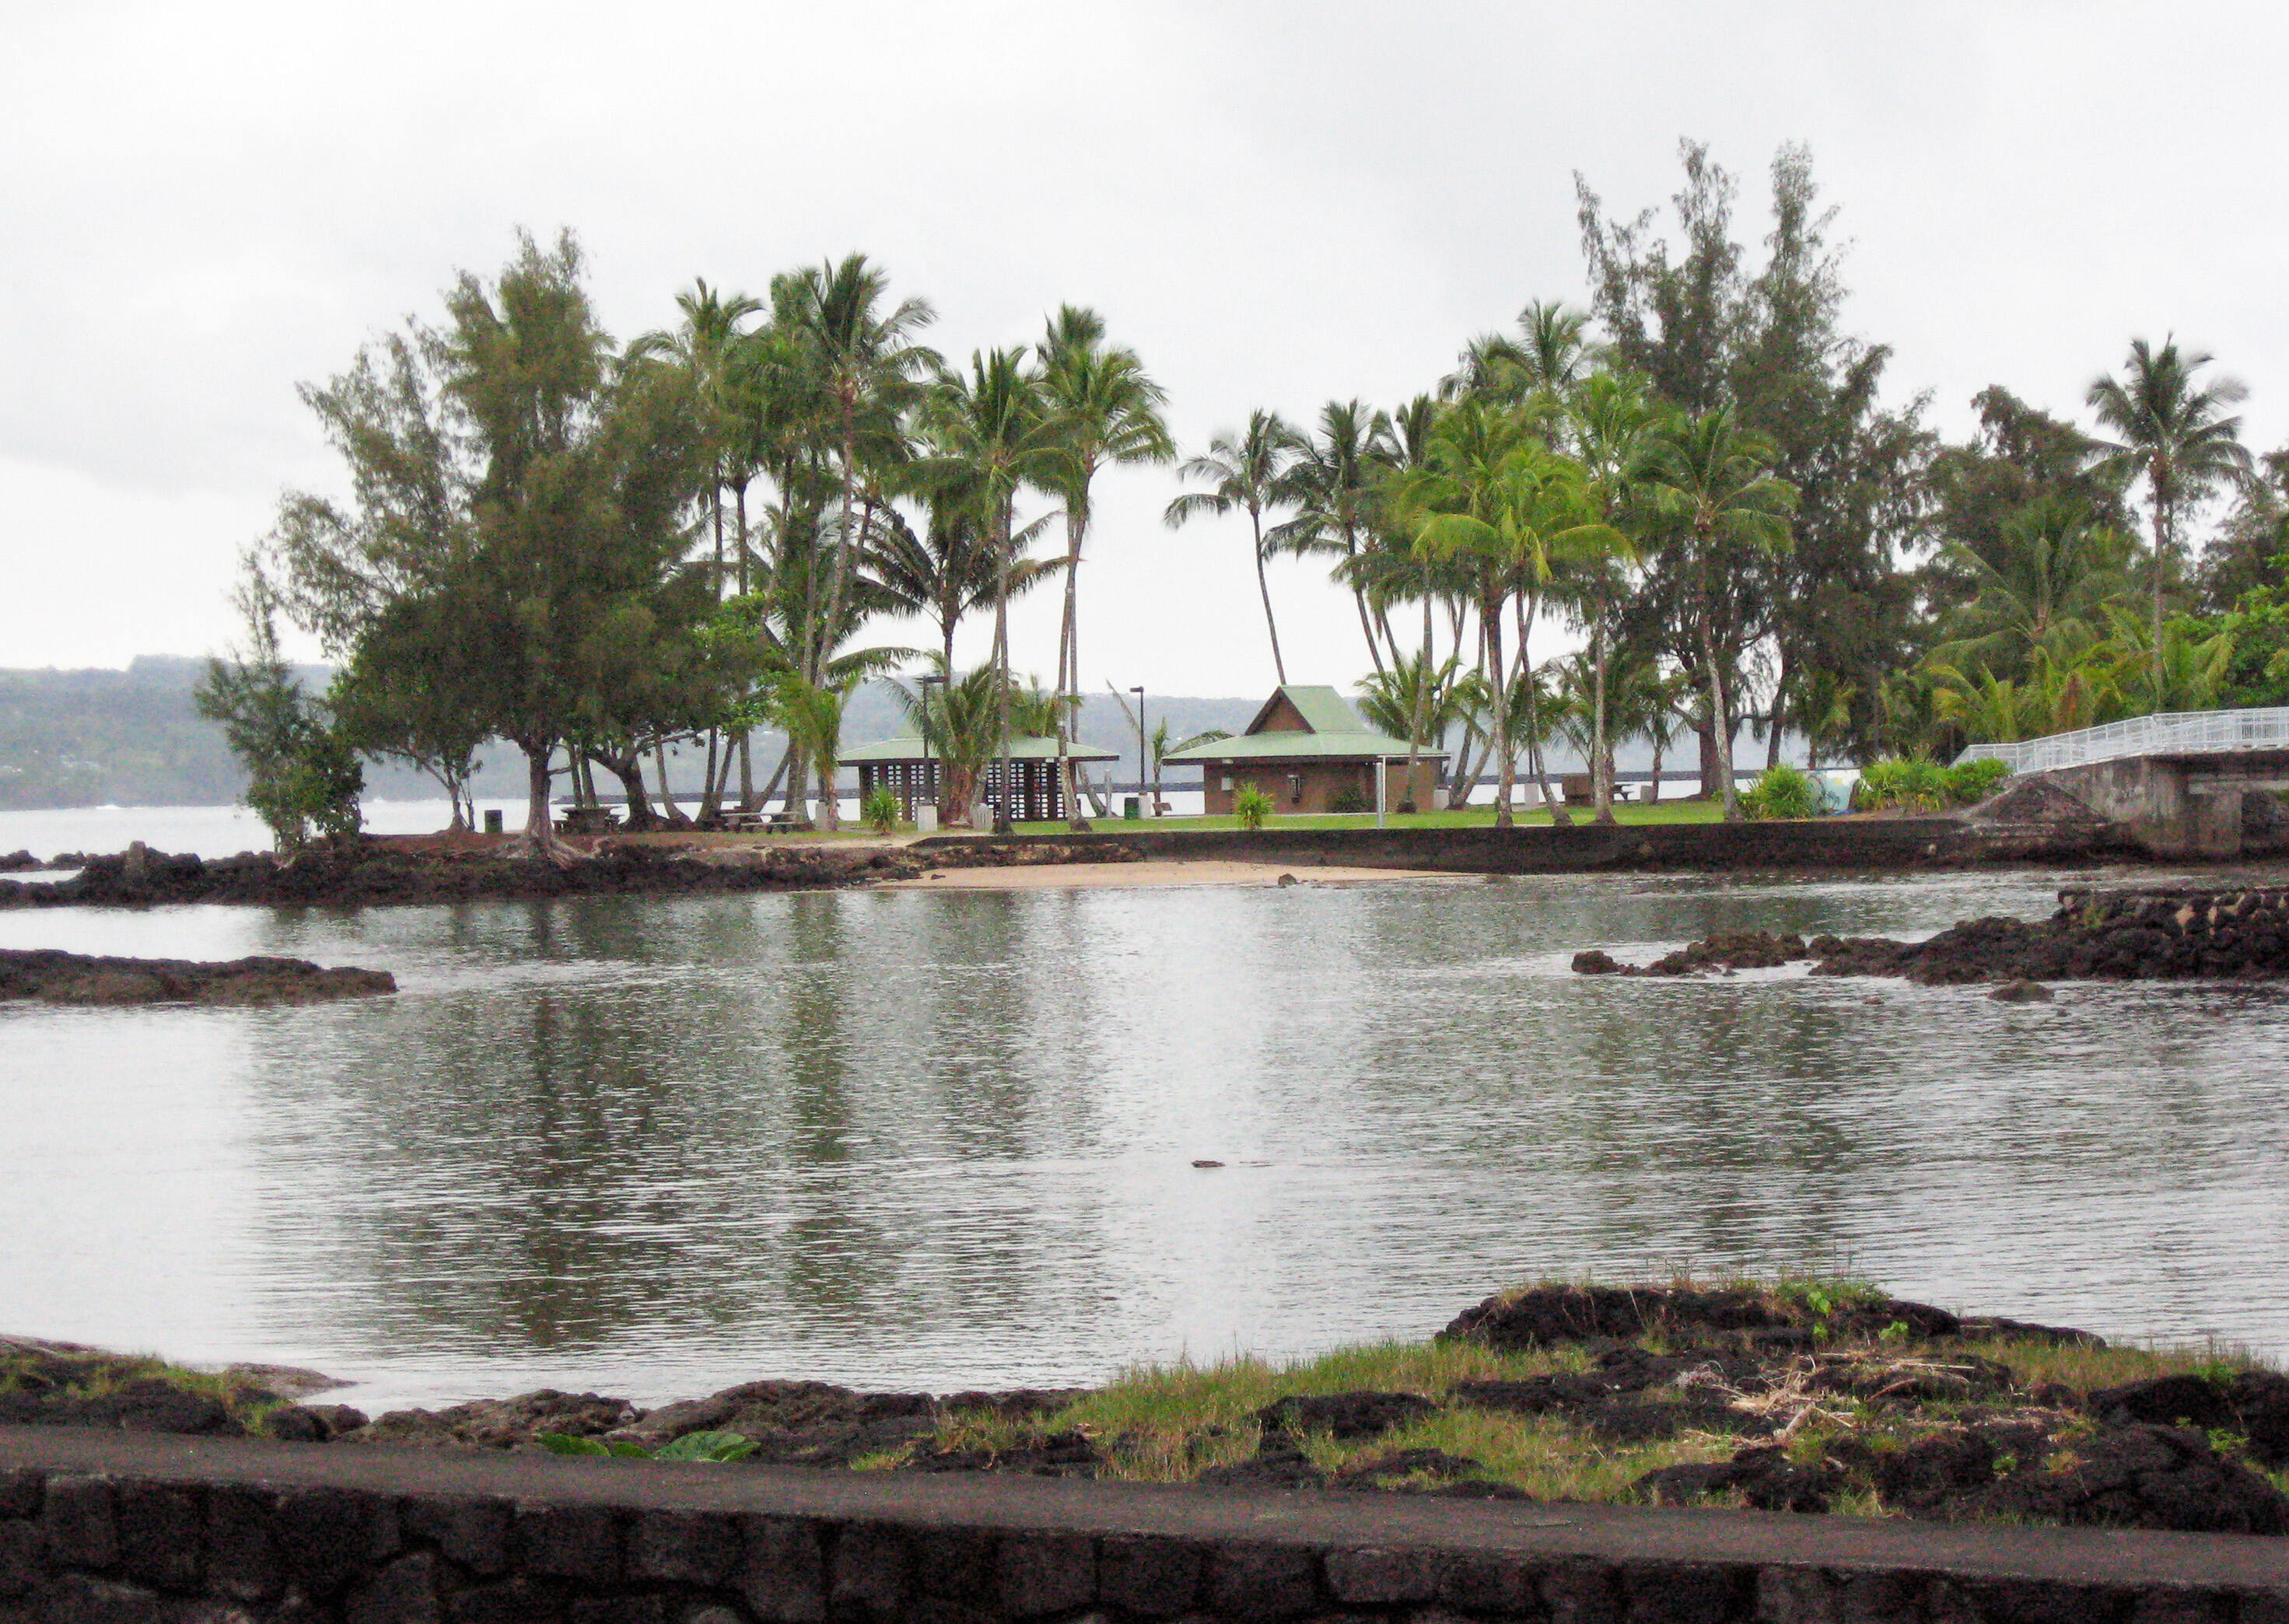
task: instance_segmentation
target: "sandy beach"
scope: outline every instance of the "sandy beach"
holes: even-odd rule
[[[1285,875],[1301,885],[1344,886],[1399,880],[1439,880],[1448,882],[1477,878],[1427,871],[1313,865],[1290,869],[1273,864],[1231,861],[1148,860],[1131,863],[1051,864],[940,871],[915,879],[889,882],[875,888],[919,888],[1004,891],[1061,888],[1114,888],[1202,886],[1278,886]]]

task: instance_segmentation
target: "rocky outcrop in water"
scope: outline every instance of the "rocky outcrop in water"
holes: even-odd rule
[[[84,956],[53,950],[0,950],[0,1000],[20,999],[67,1005],[124,1006],[174,1002],[253,1007],[307,1004],[394,993],[397,986],[390,973],[352,967],[324,967],[306,960],[261,955],[219,962]]]
[[[1996,916],[1964,922],[1922,942],[1749,932],[1719,934],[1639,967],[1622,964],[1599,949],[1575,954],[1571,967],[1578,974],[1663,976],[1767,967],[1810,959],[1814,975],[1897,976],[1920,984],[2031,983],[2062,980],[2276,979],[2289,976],[2289,890],[2066,890],[2051,919],[2033,922]]]

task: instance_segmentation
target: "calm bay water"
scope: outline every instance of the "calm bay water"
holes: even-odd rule
[[[861,893],[331,912],[190,908],[0,913],[0,943],[212,959],[263,951],[394,970],[397,998],[293,1011],[0,1007],[0,1328],[208,1359],[288,1359],[360,1379],[367,1406],[572,1385],[655,1400],[773,1373],[913,1389],[1091,1381],[1135,1359],[1310,1351],[1364,1338],[1422,1335],[1500,1284],[1533,1275],[1843,1264],[1912,1295],[2135,1337],[2226,1337],[2289,1353],[2289,997],[2279,989],[2198,985],[2063,988],[2053,1006],[1998,1006],[1979,992],[1776,974],[1655,983],[1571,977],[1566,960],[1589,944],[1639,958],[1719,927],[1916,935],[1981,912],[2046,913],[2062,875],[1737,884],[1689,877],[1003,894]]]

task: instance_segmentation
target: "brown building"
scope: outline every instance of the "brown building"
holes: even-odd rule
[[[1370,730],[1335,688],[1284,684],[1270,697],[1241,736],[1203,742],[1163,758],[1165,764],[1200,764],[1203,771],[1204,811],[1209,815],[1231,815],[1235,792],[1252,784],[1272,797],[1278,814],[1374,811],[1378,778],[1383,782],[1384,810],[1395,811],[1405,802],[1428,811],[1446,752],[1426,749],[1418,752],[1412,784],[1408,784],[1408,743]]]

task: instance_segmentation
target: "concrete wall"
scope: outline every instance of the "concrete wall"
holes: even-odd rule
[[[391,1447],[192,1438],[58,1427],[0,1429],[0,1620],[7,1624],[2289,1624],[2289,1569],[2277,1539],[1918,1523],[1767,1514],[1448,1501],[1384,1494],[1212,1491],[998,1476],[887,1474],[446,1453]]]
[[[2118,824],[2146,850],[2156,856],[2229,860],[2254,848],[2270,849],[2277,842],[2270,828],[2252,832],[2245,790],[2237,784],[2213,782],[2221,776],[2244,774],[2253,763],[2271,763],[2272,756],[2246,755],[2189,760],[2163,757],[2129,758],[2053,770],[2036,776],[2073,795],[2100,816]]]

